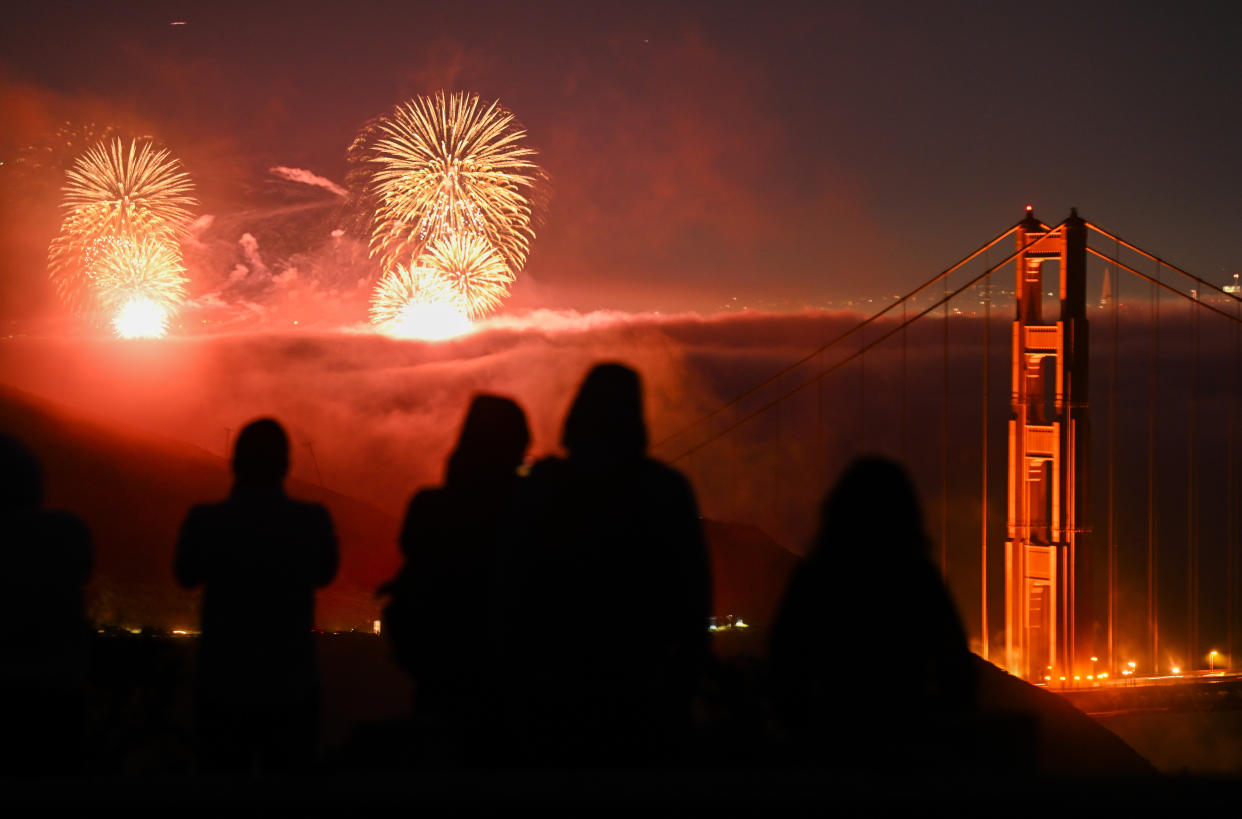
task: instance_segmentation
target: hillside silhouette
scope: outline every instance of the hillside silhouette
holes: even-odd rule
[[[187,444],[102,422],[4,386],[0,391],[0,428],[24,441],[41,458],[47,475],[48,506],[73,510],[90,526],[96,550],[96,567],[88,592],[91,617],[112,624],[175,628],[193,627],[197,620],[193,595],[177,589],[170,574],[178,528],[189,506],[209,498],[224,498],[232,481],[226,459]],[[367,503],[291,477],[288,483],[289,495],[319,502],[328,507],[338,528],[342,562],[338,581],[320,593],[317,625],[327,630],[366,628],[377,615],[373,589],[395,569],[397,520]]]
[[[771,624],[777,606],[792,573],[801,559],[755,525],[703,519],[703,529],[708,544],[713,576],[713,612],[720,622],[730,615],[742,618],[762,635]]]

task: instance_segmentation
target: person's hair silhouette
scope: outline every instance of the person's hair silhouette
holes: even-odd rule
[[[812,551],[791,580],[771,636],[771,656],[775,701],[792,744],[791,751],[804,761],[883,768],[947,760],[946,751],[954,740],[943,719],[968,712],[974,705],[975,680],[964,630],[950,596],[930,556],[930,546],[914,486],[904,468],[889,459],[867,456],[851,463],[822,505],[820,527]]]
[[[641,381],[635,371],[621,364],[605,363],[594,367],[585,378],[569,411],[562,434],[562,444],[572,459],[591,461],[618,462],[643,458],[648,442],[643,413]]]
[[[277,421],[262,418],[245,427],[237,439],[232,463],[235,480],[230,496],[224,502],[193,507],[184,522],[177,547],[174,573],[185,588],[203,586],[202,633],[199,644],[197,710],[203,761],[206,767],[229,770],[279,770],[305,765],[313,754],[318,719],[318,682],[313,641],[314,591],[332,581],[338,564],[337,542],[330,516],[324,507],[287,498],[283,484],[289,462],[288,438]]]
[[[278,422],[273,419],[260,419],[252,422],[242,429],[235,443],[232,465],[237,489],[243,491],[263,491],[280,489],[287,474],[289,463],[289,446],[287,436]]]
[[[446,485],[468,485],[495,481],[510,482],[523,461],[530,442],[530,434],[525,414],[519,405],[507,398],[482,393],[472,399],[455,448],[449,458],[446,473]]]
[[[89,531],[77,517],[66,512],[43,510],[43,473],[38,459],[23,443],[7,435],[0,435],[0,527],[3,531],[0,579],[0,721],[4,726],[0,743],[0,775],[6,772],[30,773],[73,772],[81,761],[89,630],[85,618],[83,590],[92,565]]]
[[[530,437],[523,409],[508,398],[480,394],[472,399],[456,446],[448,461],[444,486],[419,491],[409,503],[399,541],[404,561],[396,577],[379,590],[391,596],[384,612],[384,628],[399,664],[418,680],[414,712],[417,730],[414,762],[424,765],[490,764],[489,751],[497,722],[491,618],[500,523],[509,511]]]
[[[689,701],[707,653],[707,620],[710,608],[710,575],[706,548],[693,491],[681,474],[647,456],[641,382],[635,370],[609,362],[591,369],[569,411],[562,438],[568,457],[541,460],[520,488],[504,553],[503,592],[496,619],[507,629],[503,649],[511,678],[505,681],[510,732],[518,755],[533,764],[648,766],[679,752],[689,726]]]

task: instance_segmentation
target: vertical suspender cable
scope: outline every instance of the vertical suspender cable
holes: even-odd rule
[[[1227,565],[1226,594],[1227,623],[1226,627],[1227,663],[1231,669],[1238,667],[1235,657],[1235,620],[1237,616],[1236,592],[1237,588],[1239,529],[1242,524],[1242,517],[1239,513],[1239,491],[1236,455],[1239,407],[1238,402],[1242,386],[1242,328],[1236,323],[1231,328],[1231,354],[1233,375],[1228,406],[1226,455],[1227,461],[1226,486],[1226,561]],[[1236,304],[1234,309],[1242,320],[1242,304]]]
[[[860,434],[859,438],[862,453],[867,452],[867,433],[866,398],[866,376],[865,351],[866,347],[865,334],[865,327],[859,330],[860,353],[859,358],[859,418]]]
[[[1190,308],[1192,347],[1192,360],[1190,366],[1190,387],[1187,393],[1187,452],[1186,456],[1187,470],[1187,519],[1186,523],[1187,555],[1187,653],[1184,663],[1191,669],[1196,667],[1198,655],[1198,580],[1199,562],[1197,530],[1198,505],[1196,498],[1196,459],[1195,455],[1197,371],[1199,355],[1199,332],[1197,302],[1192,300]],[[1200,295],[1195,291],[1196,299]]]
[[[817,420],[816,455],[812,466],[816,471],[816,479],[817,499],[822,498],[826,491],[826,449],[824,437],[824,414],[823,410],[824,388],[824,379],[822,377],[816,387],[817,405]],[[817,368],[820,375],[824,372],[822,350],[818,356]]]
[[[772,502],[773,526],[772,537],[780,539],[780,480],[782,428],[782,403],[778,402],[773,408],[774,426],[772,452]],[[778,396],[783,378],[779,378],[774,384]]]
[[[989,276],[983,281],[984,293],[983,349],[982,386],[981,451],[981,617],[981,646],[983,659],[989,659],[988,592],[988,465],[989,450],[988,445],[989,420],[990,320],[991,294]],[[990,258],[985,255],[985,265],[990,268]]]
[[[948,340],[949,320],[948,277],[944,277],[944,308],[942,343],[942,419],[941,442],[941,517],[940,562],[941,574],[947,578],[948,502],[948,430],[949,408],[949,385]]]
[[[1116,489],[1117,409],[1117,392],[1119,345],[1119,318],[1120,284],[1119,269],[1114,266],[1110,292],[1112,321],[1109,392],[1108,491],[1108,513],[1107,565],[1108,581],[1107,639],[1107,667],[1110,674],[1116,673],[1115,637],[1117,602],[1117,538]],[[1119,245],[1116,246],[1115,255],[1119,253]]]
[[[905,326],[907,319],[907,301],[902,299],[902,322],[903,326],[901,336],[900,411],[899,427],[900,435],[900,454],[904,461],[908,456],[907,414],[907,330]]]
[[[1151,288],[1150,316],[1151,322],[1149,354],[1148,439],[1147,536],[1149,666],[1152,674],[1159,674],[1158,584],[1156,576],[1157,552],[1156,513],[1155,509],[1156,477],[1155,441],[1156,437],[1159,351],[1159,314],[1160,290],[1154,283]],[[1157,262],[1156,279],[1160,279],[1160,266]]]

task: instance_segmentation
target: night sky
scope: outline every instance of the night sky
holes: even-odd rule
[[[0,165],[65,121],[107,123],[161,140],[181,156],[199,188],[200,213],[227,214],[252,206],[274,165],[304,168],[341,182],[345,147],[362,123],[415,94],[462,89],[500,100],[518,115],[552,180],[549,214],[533,246],[518,306],[709,312],[738,305],[787,310],[908,289],[1016,220],[1029,202],[1046,221],[1059,221],[1072,205],[1097,222],[1218,283],[1237,270],[1235,221],[1242,212],[1239,93],[1242,88],[1242,13],[1224,4],[1074,3],[1023,5],[984,3],[648,3],[628,1],[590,3],[227,3],[24,4],[6,10],[0,32]],[[47,235],[25,226],[50,204],[3,183],[5,310],[41,306]]]

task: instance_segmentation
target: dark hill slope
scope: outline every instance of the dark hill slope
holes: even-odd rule
[[[0,429],[25,441],[41,459],[45,470],[48,506],[71,510],[83,518],[92,531],[96,565],[90,589],[91,611],[99,621],[131,626],[192,627],[196,621],[194,595],[178,590],[171,575],[174,544],[182,520],[191,505],[225,497],[231,481],[227,463],[221,458],[191,445],[90,419],[10,388],[0,388]],[[366,628],[378,609],[370,591],[395,570],[397,521],[370,505],[292,478],[287,484],[291,496],[322,502],[331,510],[341,544],[342,562],[338,580],[320,596],[318,622],[327,629]]]

